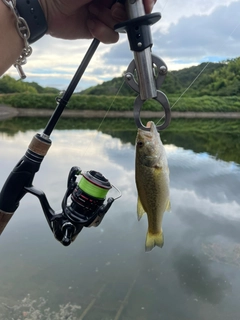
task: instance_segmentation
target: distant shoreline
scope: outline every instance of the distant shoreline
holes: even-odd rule
[[[68,118],[124,118],[133,118],[133,111],[115,111],[95,110],[71,110],[65,109],[61,117]],[[0,105],[0,120],[10,119],[16,117],[50,117],[53,113],[54,110],[46,109],[33,109],[15,108],[4,105]],[[172,118],[183,118],[188,119],[199,118],[208,119],[240,119],[240,112],[180,112],[172,111]],[[163,112],[145,111],[141,111],[141,118],[160,118],[163,116]]]

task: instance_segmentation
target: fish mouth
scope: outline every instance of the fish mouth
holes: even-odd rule
[[[158,134],[157,127],[156,129],[156,124],[152,121],[148,121],[146,125],[146,128],[150,128],[150,132],[153,134]]]
[[[146,125],[146,128],[150,128],[150,130],[151,132],[154,126],[154,122],[152,121],[148,121]]]
[[[146,125],[146,128],[150,128],[150,130],[148,131],[143,130],[139,128],[138,131],[139,135],[147,139],[147,140],[151,140],[154,134],[155,134],[156,128],[156,127],[153,121],[148,121]]]
[[[138,132],[136,140],[136,142],[142,140],[140,141],[151,142],[158,141],[159,136],[159,132],[157,130],[155,123],[152,121],[148,121],[146,125],[146,127],[150,129],[149,131],[143,130],[140,128],[138,128]]]

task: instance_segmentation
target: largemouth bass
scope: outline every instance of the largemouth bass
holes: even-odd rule
[[[148,231],[146,236],[145,251],[151,251],[156,246],[162,247],[164,243],[164,239],[162,227],[162,223],[164,212],[170,209],[169,175],[169,171],[166,153],[155,124],[151,121],[147,123],[147,127],[150,127],[150,131],[145,131],[138,129],[136,140],[135,178],[138,194],[137,213],[139,221],[144,213],[147,212],[148,222]]]

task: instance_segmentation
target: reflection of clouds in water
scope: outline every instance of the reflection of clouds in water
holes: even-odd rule
[[[176,250],[175,255],[173,266],[177,273],[179,282],[183,288],[183,290],[194,296],[196,301],[199,299],[206,301],[209,303],[218,304],[224,297],[227,291],[228,291],[232,288],[223,274],[219,275],[212,272],[208,266],[206,261],[204,261],[204,257],[198,258],[194,254],[190,252],[186,252],[181,254],[177,253],[182,250]]]
[[[239,197],[235,194],[240,188],[240,171],[239,167],[233,163],[228,163],[223,161],[217,160],[205,153],[200,154],[196,154],[190,150],[184,150],[180,148],[169,154],[170,178],[171,184],[175,189],[194,191],[195,195],[196,195],[206,202],[209,198],[210,203],[215,203],[232,206],[234,217],[238,216],[236,211],[240,203]],[[231,208],[226,209],[226,214],[227,212],[231,215]]]
[[[134,165],[135,159],[135,148],[129,143],[122,143],[120,139],[112,137],[96,130],[55,130],[51,137],[53,143],[40,168],[40,174],[37,172],[34,182],[51,194],[52,198],[57,200],[60,194],[64,194],[68,172],[72,166],[78,165],[84,171],[92,169],[99,171],[106,176],[112,184],[116,185],[122,191],[121,210],[126,210],[130,207],[135,212],[136,193]],[[197,154],[190,150],[185,150],[172,145],[165,145],[170,169],[171,195],[172,209],[176,208],[176,214],[178,206],[183,206],[186,210],[194,208],[209,216],[220,216],[229,219],[238,219],[240,215],[240,208],[239,201],[235,191],[240,189],[240,169],[235,164],[217,160],[205,153]],[[2,168],[0,176],[2,180],[25,152],[27,147],[35,133],[31,131],[23,133],[20,132],[13,137],[1,135],[1,150],[5,151],[1,156]]]
[[[41,165],[39,172],[35,174],[34,185],[38,188],[44,190],[54,208],[59,208],[60,200],[63,196],[66,188],[66,182],[68,173],[71,167],[77,165],[84,171],[93,169],[102,173],[110,182],[121,190],[123,196],[114,205],[116,211],[120,213],[129,210],[134,213],[136,209],[134,204],[136,197],[136,192],[134,176],[134,161],[133,148],[130,143],[123,144],[120,139],[113,138],[109,135],[100,132],[89,130],[55,130],[51,137],[52,145]],[[1,141],[1,149],[5,150],[4,157],[1,157],[2,165],[5,170],[1,170],[1,181],[4,181],[17,162],[24,154],[35,132],[17,133],[13,138],[4,137]],[[34,202],[33,197],[29,197],[28,202]],[[111,190],[109,196],[116,196]]]
[[[214,201],[210,198],[206,198],[198,194],[197,194],[195,190],[191,190],[185,189],[181,190],[173,188],[171,190],[171,197],[173,200],[172,209],[173,207],[177,214],[178,207],[184,207],[184,210],[189,211],[192,209],[196,209],[198,211],[202,214],[206,215],[209,217],[217,217],[217,216],[232,220],[240,220],[240,205],[235,201],[231,201],[229,202],[225,196],[226,202],[219,203]]]
[[[105,281],[108,286],[107,293],[114,303],[123,299],[136,272],[141,271],[126,311],[130,318],[139,319],[138,314],[139,306],[143,306],[151,319],[219,319],[225,319],[231,304],[223,296],[229,292],[229,285],[225,281],[221,264],[215,265],[203,256],[202,245],[215,237],[228,238],[230,242],[239,240],[239,229],[238,213],[240,208],[236,195],[240,185],[238,176],[239,170],[234,164],[216,160],[206,154],[199,154],[170,145],[165,146],[170,168],[172,212],[164,215],[163,227],[165,236],[165,244],[162,249],[156,248],[149,254],[144,254],[144,246],[147,228],[147,220],[146,216],[138,223],[136,213],[136,195],[134,162],[136,149],[128,143],[122,143],[120,139],[96,131],[86,130],[55,130],[51,138],[53,143],[34,180],[34,184],[45,191],[53,208],[58,209],[65,191],[68,172],[72,166],[77,165],[84,170],[94,169],[99,171],[123,192],[123,196],[114,203],[98,228],[84,229],[73,244],[67,249],[55,241],[47,225],[37,199],[30,195],[26,195],[1,240],[2,247],[1,252],[8,255],[8,260],[2,259],[0,267],[8,263],[12,268],[12,272],[18,280],[18,288],[25,288],[29,291],[34,291],[37,283],[37,294],[44,294],[49,289],[52,301],[56,295],[58,305],[62,300],[61,292],[70,286],[77,286],[81,289],[69,294],[68,299],[78,299],[81,294],[89,297],[96,285]],[[1,159],[2,168],[0,175],[2,184],[11,169],[24,153],[34,133],[29,131],[7,139],[0,137]],[[9,268],[2,268],[3,273],[1,280],[10,286],[3,287],[3,293],[14,292],[15,282],[9,285]],[[231,295],[234,306],[233,315],[238,313],[239,284],[232,283],[232,289],[237,295]],[[232,272],[226,272],[228,277],[232,277]],[[210,308],[217,303],[219,308]],[[20,251],[24,258],[18,256]]]
[[[13,164],[15,165],[20,158],[21,157],[22,157],[27,149],[30,142],[31,142],[32,138],[35,134],[34,132],[29,132],[25,133],[19,132],[19,133],[13,136],[7,136],[9,135],[3,133],[0,137],[1,163],[2,161],[5,169],[5,164],[7,167],[9,163],[11,165]]]
[[[234,220],[222,217],[218,215],[214,217],[203,214],[199,208],[195,208],[187,209],[183,207],[177,211],[176,210],[176,214],[180,220],[184,227],[189,227],[182,234],[182,241],[186,242],[186,247],[189,243],[191,247],[195,243],[199,249],[199,247],[203,241],[212,241],[213,237],[217,236],[222,237],[224,241],[228,240],[240,243],[240,232],[239,234],[240,226],[240,220]],[[180,231],[183,231],[183,227],[181,227]]]
[[[111,160],[114,160],[114,163],[118,164],[119,161],[118,154],[120,155],[130,148],[130,144],[123,144],[120,139],[113,138],[109,135],[100,132],[87,130],[72,130],[70,131],[60,131],[53,134],[52,141],[56,140],[52,148],[51,152],[53,156],[60,156],[63,152],[68,154],[68,156],[79,160],[82,164],[94,165],[98,164],[102,167],[111,163]],[[109,159],[109,154],[111,155],[111,159]],[[115,153],[111,153],[112,150]]]

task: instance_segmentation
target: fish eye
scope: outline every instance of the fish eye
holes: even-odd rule
[[[141,148],[142,146],[143,148],[144,143],[142,141],[138,141],[137,144],[137,146]]]

